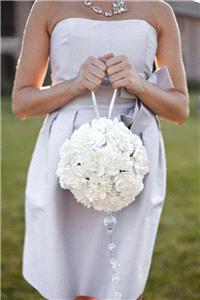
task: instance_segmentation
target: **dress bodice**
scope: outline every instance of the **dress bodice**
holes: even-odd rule
[[[157,33],[153,26],[145,20],[139,19],[113,20],[109,21],[80,18],[65,18],[55,25],[51,34],[50,43],[50,61],[52,85],[53,85],[76,76],[82,63],[85,61],[88,56],[93,56],[98,57],[110,52],[114,53],[114,55],[126,54],[130,62],[135,68],[137,72],[142,73],[147,77],[152,73],[153,65],[157,48]]]

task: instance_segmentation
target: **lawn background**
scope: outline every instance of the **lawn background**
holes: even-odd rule
[[[199,184],[198,180],[199,162],[199,126],[198,115],[200,96],[199,92],[194,92],[190,94],[191,112],[190,117],[183,125],[176,125],[165,120],[161,121],[167,156],[167,194],[158,233],[150,272],[144,295],[144,300],[200,300],[200,290],[197,285],[200,277],[199,266],[199,238],[198,231],[199,207]],[[36,300],[43,299],[23,278],[21,273],[24,230],[24,190],[27,170],[35,142],[44,117],[38,117],[22,121],[15,118],[11,112],[10,99],[2,99],[2,203],[1,207],[2,215],[2,249],[1,253],[2,265],[2,300]]]

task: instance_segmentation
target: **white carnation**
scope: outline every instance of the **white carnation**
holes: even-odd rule
[[[70,138],[66,140],[60,148],[60,158],[57,166],[56,175],[58,176],[60,185],[64,189],[70,189],[77,201],[88,207],[92,207],[97,210],[103,210],[107,212],[117,211],[129,205],[142,190],[144,188],[143,181],[144,176],[149,172],[149,163],[146,151],[141,139],[127,128],[124,123],[115,118],[111,120],[104,117],[97,119],[93,119],[91,124],[87,123],[84,124],[74,131]]]

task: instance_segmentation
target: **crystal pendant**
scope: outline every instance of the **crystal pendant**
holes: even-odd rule
[[[112,230],[114,227],[116,223],[116,219],[112,214],[108,214],[105,218],[104,216],[104,224],[107,229],[108,230]]]
[[[114,257],[111,257],[110,261],[109,261],[111,265],[115,264],[117,261]]]
[[[108,249],[111,251],[116,248],[116,245],[112,242],[110,243],[109,244]]]
[[[115,295],[115,297],[119,299],[120,297],[121,299],[122,295],[121,293],[116,291],[114,295]]]
[[[119,283],[120,281],[120,277],[116,274],[115,273],[112,277],[113,284],[114,283]]]
[[[104,218],[103,220],[105,227],[106,227],[109,238],[109,241],[108,248],[110,252],[110,258],[109,262],[111,266],[112,270],[112,280],[114,289],[114,293],[115,299],[119,299],[123,296],[122,295],[119,290],[119,285],[121,280],[119,274],[119,269],[120,265],[117,258],[115,256],[115,252],[112,250],[116,249],[116,244],[113,242],[112,237],[112,233],[113,229],[116,224],[116,219],[112,214],[112,212],[107,212],[107,214]]]
[[[120,265],[117,259],[116,259],[112,257],[109,262],[111,263],[109,264],[111,264],[113,269],[115,270],[119,269]]]
[[[116,271],[119,270],[120,266],[120,265],[117,260],[113,265],[112,263],[112,269]]]
[[[100,7],[94,6],[92,8],[96,13],[101,14],[102,14],[103,11]]]

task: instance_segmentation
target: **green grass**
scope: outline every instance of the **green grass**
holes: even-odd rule
[[[200,298],[200,291],[198,287],[199,269],[199,257],[198,250],[200,250],[198,229],[199,207],[198,198],[200,194],[198,189],[199,185],[198,181],[199,159],[198,155],[199,139],[198,117],[196,113],[197,101],[199,94],[193,93],[190,98],[191,104],[191,114],[189,119],[181,126],[162,120],[162,127],[166,148],[168,173],[167,194],[162,215],[150,272],[144,295],[144,300],[196,300]],[[10,101],[8,100],[2,103],[2,207],[2,299],[7,300],[38,300],[43,298],[23,279],[21,272],[24,231],[24,189],[27,169],[39,129],[44,117],[22,121],[18,120],[11,114]]]

